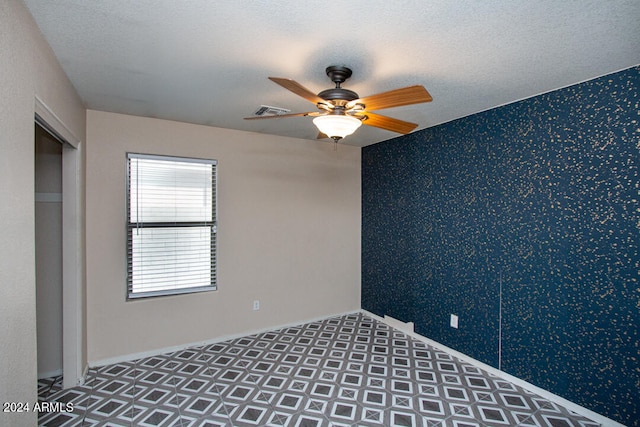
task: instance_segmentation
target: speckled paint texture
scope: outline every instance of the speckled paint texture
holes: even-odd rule
[[[362,154],[362,308],[377,314],[415,322],[416,332],[624,424],[640,426],[640,94],[640,67],[636,67],[364,148]],[[459,329],[449,327],[450,313],[459,315]]]

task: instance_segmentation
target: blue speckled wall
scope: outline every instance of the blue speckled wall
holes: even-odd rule
[[[417,323],[415,331],[488,364],[505,371],[627,425],[640,425],[640,174],[640,66],[364,148],[362,154],[362,307],[371,312]],[[449,315],[459,315],[460,329],[449,328]],[[502,353],[498,352],[500,306],[502,310]]]

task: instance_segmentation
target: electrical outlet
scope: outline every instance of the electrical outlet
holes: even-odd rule
[[[253,310],[256,311],[260,309],[260,301],[258,300],[254,300],[253,303]]]
[[[458,328],[458,316],[454,314],[451,314],[450,319],[450,326],[453,328]]]

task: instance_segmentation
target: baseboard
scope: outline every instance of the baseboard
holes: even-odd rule
[[[617,422],[568,400],[498,369],[477,360],[435,341],[414,332],[413,331],[413,322],[403,322],[388,316],[382,317],[362,309],[361,313],[374,319],[382,322],[416,339],[445,352],[490,374],[510,382],[524,389],[536,394],[577,414],[588,418],[606,427],[625,427],[624,425]]]
[[[406,333],[414,333],[414,322],[403,322],[399,320],[389,316],[385,315],[383,321],[388,325],[396,329]]]
[[[120,363],[129,362],[140,359],[155,356],[176,352],[190,348],[214,344],[226,341],[262,333],[269,332],[289,327],[293,327],[312,322],[324,320],[334,317],[357,313],[360,313],[360,310],[347,311],[349,312],[336,313],[325,316],[307,319],[302,320],[286,324],[277,325],[265,328],[247,331],[240,333],[221,336],[208,340],[196,342],[175,346],[156,349],[148,351],[118,356],[111,358],[95,360],[88,363],[88,368],[95,368]]]
[[[38,373],[37,379],[51,378],[61,376],[63,375],[63,371],[62,369],[58,369],[56,370],[42,373]]]
[[[89,364],[85,365],[82,371],[82,374],[80,378],[78,378],[77,383],[78,386],[84,385],[86,380],[87,375],[89,370]]]

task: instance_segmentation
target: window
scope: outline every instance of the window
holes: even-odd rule
[[[216,290],[216,161],[134,154],[129,153],[127,157],[128,174],[127,185],[127,280],[128,298],[134,298]]]

